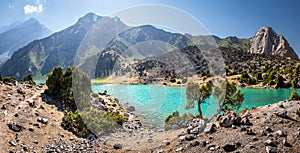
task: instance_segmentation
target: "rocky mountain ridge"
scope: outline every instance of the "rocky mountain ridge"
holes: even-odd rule
[[[299,59],[293,48],[291,48],[288,42],[284,37],[283,35],[279,35],[270,27],[261,27],[256,33],[250,40],[251,47],[250,48],[250,53],[259,54],[280,55],[278,56],[290,58],[292,59],[299,60]]]
[[[2,64],[12,56],[12,54],[20,48],[26,45],[32,41],[34,40],[43,38],[50,35],[52,32],[45,26],[35,19],[33,18],[32,18],[20,24],[12,24],[11,26],[7,27],[7,30],[0,34],[0,65]]]
[[[254,54],[260,54],[271,55],[294,59],[298,60],[298,56],[290,46],[285,38],[281,35],[276,34],[272,28],[264,27],[259,30],[252,38],[239,38],[232,36],[225,38],[220,38],[216,36],[194,36],[187,34],[184,35],[176,33],[167,32],[150,25],[144,25],[136,27],[129,27],[122,22],[118,17],[111,18],[107,17],[100,17],[93,13],[89,13],[81,18],[73,25],[44,39],[37,40],[30,43],[26,46],[18,50],[4,65],[0,67],[0,74],[7,76],[16,76],[18,80],[31,73],[35,78],[42,79],[51,71],[53,67],[60,65],[64,67],[76,65],[89,74],[91,78],[105,77],[110,75],[114,67],[120,67],[116,63],[117,59],[131,61],[143,59],[150,57],[163,55],[175,50],[181,49],[188,46],[195,45],[210,45],[220,47],[233,48]]]

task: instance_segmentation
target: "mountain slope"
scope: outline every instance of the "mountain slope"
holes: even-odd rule
[[[182,48],[191,44],[191,41],[185,36],[180,34],[167,32],[161,29],[158,29],[150,25],[146,25],[142,26],[134,27],[133,28],[126,30],[118,35],[119,36],[112,40],[104,50],[100,53],[99,58],[96,65],[95,71],[95,77],[105,77],[111,74],[114,68],[118,68],[122,65],[117,65],[122,63],[122,62],[115,63],[119,60],[123,60],[123,65],[124,67],[124,63],[129,64],[131,60],[132,62],[139,59],[143,59],[147,57],[159,56],[164,54],[177,48]],[[89,73],[93,77],[94,75]]]
[[[55,33],[48,37],[40,40],[36,40],[24,47],[15,52],[10,60],[7,61],[0,69],[0,73],[7,76],[15,76],[20,79],[30,73],[37,77],[44,76],[50,72],[55,66],[60,65],[64,67],[71,66],[73,65],[77,50],[85,36],[95,24],[109,18],[98,16],[92,13],[88,13],[88,14],[81,18],[73,25],[59,32]]]
[[[36,39],[40,39],[44,37],[48,36],[52,33],[51,32],[48,28],[41,24],[40,24],[36,19],[32,18],[20,24],[16,25],[14,24],[7,28],[9,29],[9,30],[1,34],[0,35],[0,65],[8,59],[9,59],[14,52],[15,51],[20,48],[24,46],[30,42]]]

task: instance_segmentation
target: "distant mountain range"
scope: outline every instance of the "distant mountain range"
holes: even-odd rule
[[[216,36],[194,36],[187,34],[184,35],[176,33],[167,32],[150,25],[146,25],[134,27],[130,27],[126,25],[117,17],[113,18],[97,16],[96,14],[90,13],[82,17],[73,25],[61,31],[55,33],[45,38],[33,41],[27,45],[15,51],[11,58],[0,67],[0,74],[7,76],[15,76],[20,79],[29,74],[33,74],[37,78],[41,78],[49,73],[55,66],[59,65],[65,68],[68,66],[78,66],[90,75],[92,78],[103,77],[110,75],[115,67],[123,67],[127,65],[115,65],[126,59],[128,63],[142,59],[155,56],[161,56],[174,50],[193,45],[210,45],[220,47],[235,48],[255,54],[264,54],[277,55],[283,57],[287,57],[298,60],[298,57],[288,43],[282,36],[278,35],[274,32],[270,34],[257,34],[251,38],[245,38],[229,37],[222,39]],[[268,45],[264,45],[266,41],[268,41]],[[270,46],[274,46],[271,50],[270,51]],[[191,54],[188,59],[192,59]],[[266,39],[265,35],[270,36]]]
[[[52,32],[45,26],[39,23],[36,19],[32,18],[22,23],[17,22],[9,26],[5,27],[2,28],[2,33],[0,33],[0,65],[2,64],[12,56],[12,54],[20,48],[26,45],[32,41],[34,40],[43,38],[50,35]]]

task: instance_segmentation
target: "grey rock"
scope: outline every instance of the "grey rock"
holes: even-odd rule
[[[278,111],[274,113],[275,115],[279,117],[285,118],[289,117],[287,115],[287,111]]]
[[[192,147],[197,146],[200,144],[199,141],[195,140],[196,141],[192,141],[190,144],[190,146],[194,146]]]
[[[272,132],[274,131],[269,127],[268,126],[265,128],[267,130],[265,131]]]
[[[256,133],[251,130],[253,129],[247,129],[247,132],[245,132],[249,135],[255,135]]]
[[[129,106],[127,109],[127,111],[131,112],[134,111],[135,111],[135,107],[133,106]]]
[[[27,101],[29,105],[29,106],[34,107],[35,105],[35,101],[33,100],[27,100]]]
[[[286,139],[283,140],[283,145],[287,147],[291,147],[293,146],[289,143],[288,143]]]
[[[115,148],[113,149],[122,149],[122,144],[118,143],[117,143],[116,144],[115,143],[113,147]]]
[[[275,147],[270,146],[266,146],[266,152],[269,153],[277,153],[277,148]]]
[[[20,86],[17,87],[17,92],[20,94],[25,94],[25,93],[24,89]]]
[[[234,143],[232,142],[228,142],[221,148],[223,148],[225,152],[232,152],[236,150],[236,147]]]
[[[22,125],[13,123],[12,124],[8,124],[9,129],[15,132],[19,132],[23,130],[24,128]]]
[[[195,138],[196,140],[196,136],[192,134],[190,134],[186,136],[185,139],[185,140],[190,141],[194,140]]]
[[[5,104],[3,106],[2,104],[1,110],[6,110],[7,108]]]
[[[231,127],[234,122],[234,118],[233,120],[230,116],[222,116],[220,119],[220,126],[223,127]]]
[[[286,137],[284,136],[288,135],[281,130],[277,130],[279,131],[276,131],[276,134],[282,137]]]
[[[216,128],[215,130],[216,125],[213,123],[207,123],[205,129],[204,128],[204,133],[211,133],[215,132]]]
[[[265,141],[265,146],[269,146],[276,147],[277,145],[270,139],[269,139]]]
[[[43,124],[47,124],[48,122],[48,118],[42,117],[43,118],[38,118],[37,121],[42,123]]]
[[[74,140],[74,137],[70,136],[69,139],[69,140],[73,141],[71,140]]]
[[[182,151],[183,149],[184,148],[180,147],[176,149],[176,152]]]
[[[16,143],[14,141],[10,141],[9,144],[12,146],[16,146]]]

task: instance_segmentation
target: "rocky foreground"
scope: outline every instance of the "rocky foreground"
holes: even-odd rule
[[[296,109],[300,107],[300,101],[285,101],[274,104],[253,109],[239,116],[234,113],[218,116],[218,120],[214,123],[206,123],[202,120],[197,119],[193,119],[185,129],[170,131],[157,130],[147,129],[142,126],[136,127],[129,123],[136,119],[129,120],[125,125],[124,130],[96,138],[91,136],[87,139],[79,138],[61,127],[63,112],[53,104],[46,102],[49,98],[44,95],[45,86],[34,86],[20,83],[17,85],[0,83],[0,105],[1,109],[0,116],[0,148],[1,152],[270,152],[299,152],[300,148],[300,117],[295,114]]]

